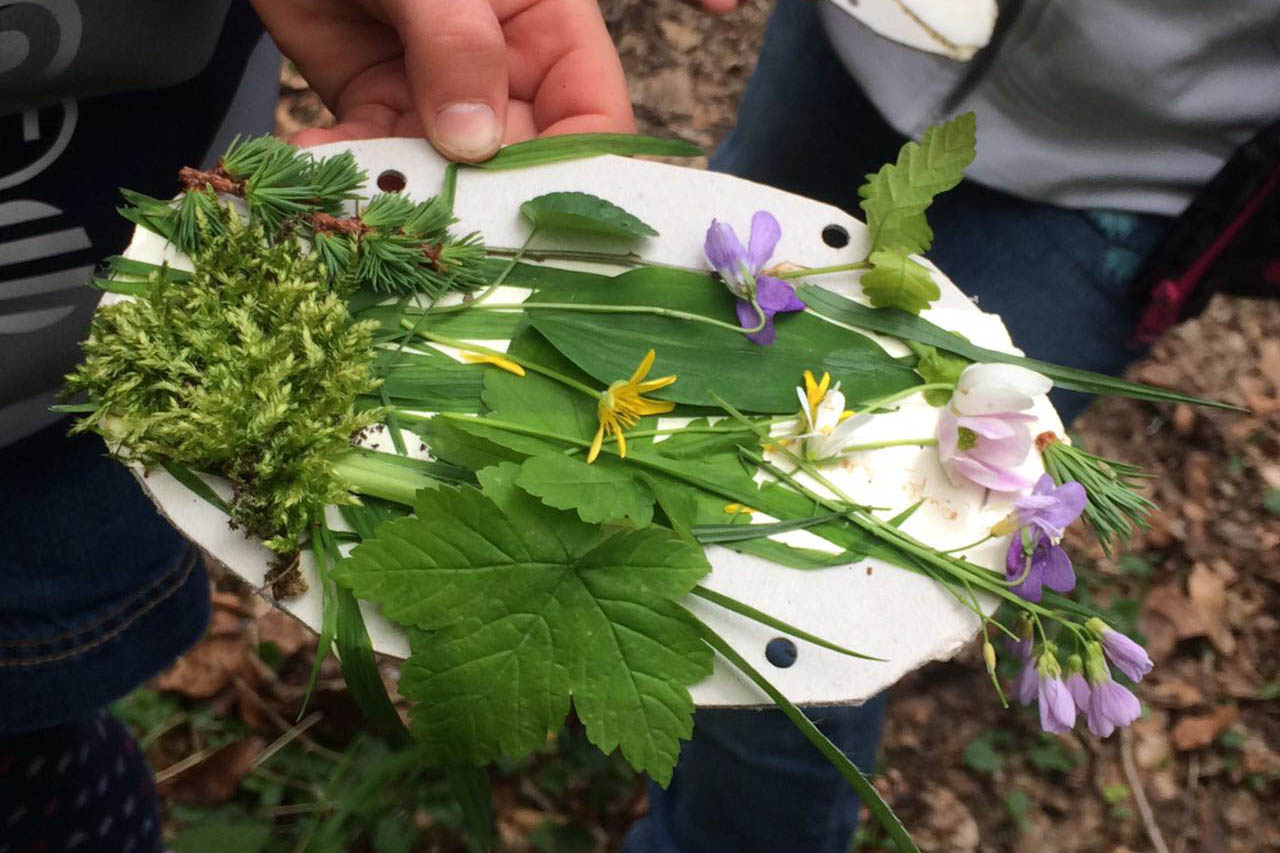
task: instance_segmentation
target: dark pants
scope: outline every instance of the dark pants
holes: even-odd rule
[[[1139,354],[1128,343],[1138,315],[1127,290],[1131,277],[1169,225],[1165,217],[1096,210],[1071,210],[1025,200],[968,181],[937,200],[927,213],[937,238],[928,256],[985,310],[1001,315],[1016,344],[1033,357],[1106,373],[1118,373]],[[627,853],[846,853],[857,821],[858,803],[846,784],[778,711],[710,710],[697,712],[693,740],[684,747],[672,784],[666,791],[651,785],[651,814],[632,827],[623,848]],[[742,103],[736,128],[712,160],[712,168],[833,204],[861,217],[856,191],[867,175],[895,158],[904,139],[888,126],[846,72],[825,39],[814,3],[783,0],[770,20],[763,51]],[[883,696],[860,707],[808,708],[809,715],[865,772],[873,769],[884,711]],[[1089,403],[1085,395],[1055,389],[1051,397],[1067,423]]]

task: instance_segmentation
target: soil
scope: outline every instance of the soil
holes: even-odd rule
[[[1150,492],[1161,508],[1150,529],[1110,558],[1083,534],[1070,543],[1090,598],[1148,644],[1157,669],[1136,688],[1145,712],[1130,732],[1104,740],[1079,732],[1060,737],[1043,735],[1031,710],[1000,708],[975,646],[955,660],[931,665],[903,680],[892,692],[878,785],[925,851],[1256,851],[1280,849],[1280,676],[1276,652],[1280,638],[1280,379],[1280,304],[1216,298],[1201,317],[1166,334],[1130,375],[1153,384],[1224,399],[1250,409],[1244,413],[1108,399],[1096,403],[1073,427],[1077,438],[1096,453],[1140,464],[1155,475]],[[755,61],[770,3],[751,0],[736,14],[716,19],[678,0],[601,0],[626,67],[641,131],[681,137],[711,150],[733,126],[735,107]],[[604,815],[514,794],[499,800],[504,837],[517,848],[528,810],[580,815],[597,847],[612,847],[629,818],[644,806],[634,785]],[[304,83],[286,67],[278,122],[281,134],[332,119]],[[869,830],[862,849],[877,849],[876,834]]]

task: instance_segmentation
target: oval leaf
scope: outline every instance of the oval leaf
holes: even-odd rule
[[[613,203],[590,194],[578,192],[554,192],[534,198],[521,205],[521,211],[535,228],[541,230],[575,232],[630,239],[657,236],[658,232],[644,222]]]

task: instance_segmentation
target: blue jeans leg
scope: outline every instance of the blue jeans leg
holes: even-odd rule
[[[705,709],[696,712],[693,739],[684,746],[672,782],[666,790],[650,784],[650,815],[637,822],[625,838],[624,853],[847,853],[861,805],[841,776],[778,710]],[[860,706],[815,707],[804,709],[817,726],[865,772],[871,772],[880,738],[885,702],[883,694]]]
[[[929,257],[986,310],[1001,314],[1016,344],[1033,357],[1106,373],[1117,373],[1141,353],[1128,343],[1141,305],[1130,292],[1130,279],[1169,226],[1165,217],[1098,210],[1070,210],[1023,199],[968,181],[936,201],[928,214],[937,236]],[[706,710],[697,713],[693,740],[686,745],[668,790],[651,786],[651,815],[634,825],[622,849],[628,853],[700,853],[704,851],[847,851],[859,806],[844,782],[778,711]],[[712,168],[827,202],[860,216],[857,192],[866,175],[895,158],[904,139],[885,122],[844,69],[827,42],[813,2],[782,0],[771,18],[760,60],[741,103],[737,126],[711,161]],[[865,771],[871,770],[883,722],[884,696],[859,707],[809,709],[829,737]],[[1090,401],[1085,395],[1054,389],[1053,400],[1065,422],[1070,422]]]

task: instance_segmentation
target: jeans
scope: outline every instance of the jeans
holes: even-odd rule
[[[1116,374],[1141,353],[1129,344],[1141,305],[1130,293],[1130,279],[1169,226],[1166,217],[1101,210],[1073,210],[1037,203],[967,181],[937,199],[927,214],[936,236],[929,257],[985,310],[1001,315],[1014,340],[1029,356],[1100,372]],[[668,790],[650,785],[651,814],[633,825],[622,848],[625,853],[843,853],[848,850],[860,806],[844,782],[778,711],[704,710],[696,714],[693,738],[684,748]],[[829,47],[813,2],[782,0],[771,18],[759,62],[740,107],[737,126],[711,161],[711,168],[827,202],[859,216],[857,189],[868,173],[893,160],[905,140],[882,119]],[[883,695],[860,706],[805,709],[864,772],[872,771],[883,719]],[[1067,423],[1089,403],[1088,396],[1056,388],[1050,396]]]
[[[125,467],[106,456],[106,445],[95,435],[65,436],[70,421],[64,420],[0,450],[0,516],[4,539],[0,560],[0,734],[31,731],[87,718],[97,709],[122,696],[165,667],[202,635],[210,613],[208,580],[194,549],[161,517]]]

